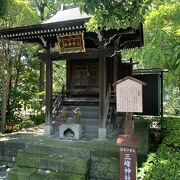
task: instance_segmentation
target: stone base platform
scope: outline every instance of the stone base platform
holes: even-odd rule
[[[87,179],[94,180],[100,179],[109,180],[119,180],[119,149],[116,145],[116,137],[111,139],[103,140],[93,139],[89,140],[81,138],[78,140],[60,140],[59,137],[38,135],[39,134],[21,133],[13,133],[15,134],[3,135],[0,136],[0,160],[9,167],[14,167],[8,173],[8,180],[23,180],[27,179],[34,180],[58,179],[77,180]],[[140,137],[140,143],[138,147],[138,162],[143,155],[145,157],[148,150],[148,125],[143,121],[138,121],[135,125],[135,129],[136,135]]]

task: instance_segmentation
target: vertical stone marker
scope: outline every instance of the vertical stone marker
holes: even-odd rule
[[[124,135],[119,135],[117,139],[116,143],[120,148],[120,180],[136,180],[136,175],[137,153],[138,139],[134,134],[134,123],[132,119],[133,113],[134,112],[143,112],[142,97],[142,86],[146,84],[145,83],[134,78],[130,76],[128,76],[114,83],[113,85],[116,86],[116,111],[119,112],[126,112],[126,118],[124,124]]]

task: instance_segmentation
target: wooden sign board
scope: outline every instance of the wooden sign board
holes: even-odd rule
[[[67,54],[72,53],[85,52],[84,35],[83,31],[82,33],[74,34],[65,35],[59,36],[58,37],[59,50],[60,54]]]
[[[113,84],[116,86],[116,111],[119,112],[143,112],[142,97],[142,85],[145,85],[145,83],[134,78],[129,76],[128,76],[123,79],[120,80]]]
[[[136,163],[137,159],[136,148],[126,147],[120,147],[120,179],[125,180],[136,180]]]

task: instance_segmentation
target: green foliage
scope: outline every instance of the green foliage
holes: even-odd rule
[[[145,43],[144,47],[137,49],[125,51],[123,53],[123,57],[127,58],[131,57],[137,61],[139,61],[138,68],[160,68],[167,69],[169,73],[165,73],[164,77],[165,91],[165,97],[164,101],[165,113],[170,114],[178,115],[180,110],[179,111],[180,103],[180,99],[178,98],[180,94],[180,27],[180,20],[179,22],[180,16],[180,5],[179,1],[170,0],[170,1],[165,0],[161,1],[162,0],[158,0],[153,2],[152,8],[146,14],[144,18],[145,19],[144,26],[144,37]]]
[[[165,113],[170,115],[174,114],[172,115],[180,115],[180,98],[177,97],[180,97],[180,90],[177,86],[173,87],[175,86],[169,86],[169,87],[165,89],[165,93],[164,108]]]
[[[6,124],[15,126],[15,125],[20,123],[21,122],[23,118],[21,116],[21,112],[22,106],[21,101],[22,103],[21,94],[22,96],[21,92],[15,91],[17,90],[12,89],[10,92],[8,105],[7,110]]]
[[[0,6],[1,4],[0,9],[0,18],[2,17],[6,17],[5,16],[7,13],[8,12],[9,0],[0,0]]]
[[[35,11],[40,22],[41,22],[45,20],[46,20],[52,16],[52,14],[54,14],[60,9],[62,1],[52,0],[28,0],[31,5],[31,6],[34,10]]]
[[[39,114],[33,114],[29,115],[28,119],[30,120],[28,121],[32,121],[34,125],[38,125],[41,124],[45,122],[45,115],[43,112]]]
[[[166,180],[176,180],[180,179],[180,158],[179,160],[180,154],[180,140],[179,136],[180,132],[180,118],[174,117],[166,117],[161,119],[161,123],[162,135],[163,140],[162,143],[155,153],[150,153],[147,160],[143,165],[140,169],[139,167],[138,179],[149,180],[157,180],[161,179]]]
[[[35,13],[32,9],[27,1],[21,0],[9,0],[10,2],[10,4],[8,10],[8,14],[4,19],[9,22],[8,25],[8,27],[14,27],[19,26],[28,25],[32,24],[37,23],[37,17]]]
[[[146,13],[145,17],[144,28],[144,32],[145,46],[140,49],[135,49],[131,51],[125,52],[124,55],[131,56],[140,62],[140,67],[160,68],[164,68],[169,70],[168,76],[166,76],[166,84],[170,85],[176,85],[180,87],[180,59],[180,20],[179,22],[180,16],[180,3],[177,1],[154,1],[154,5],[149,12]]]
[[[54,92],[60,92],[62,90],[62,86],[66,84],[66,62],[65,60],[63,61],[59,61],[53,62],[53,88]]]
[[[34,122],[30,120],[24,120],[26,119],[22,120],[19,124],[16,125],[17,130],[22,130],[20,129],[32,127],[34,126]]]
[[[140,1],[132,0],[127,0],[129,1],[123,0],[100,0],[96,1],[78,0],[67,0],[66,2],[78,4],[81,8],[81,10],[86,12],[88,14],[93,15],[91,19],[88,23],[88,29],[92,31],[98,31],[98,29],[102,29],[104,28],[108,29],[115,28],[119,29],[120,28],[125,28],[131,26],[137,26],[142,20],[145,13],[149,8],[152,1],[153,0],[138,0]]]
[[[179,137],[180,131],[180,118],[170,117],[166,117],[161,120],[161,127],[162,131],[163,143],[167,146],[175,148],[180,149],[180,135]]]
[[[153,153],[149,154],[148,159],[144,164],[142,168],[139,168],[138,179],[149,180],[157,180],[161,179],[166,180],[178,180],[180,177],[179,173],[180,165],[180,159],[179,161],[180,151],[178,150],[176,150],[172,148],[167,147],[163,145],[158,149],[159,150],[155,153]]]

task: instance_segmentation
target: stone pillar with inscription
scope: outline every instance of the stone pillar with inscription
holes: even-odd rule
[[[116,86],[116,111],[119,112],[126,112],[126,118],[124,122],[124,135],[119,135],[116,142],[116,145],[119,146],[120,154],[120,179],[127,180],[136,180],[136,175],[137,153],[138,139],[139,138],[134,135],[134,122],[132,118],[133,116],[133,112],[141,112],[143,111],[142,107],[142,85],[145,85],[145,83],[134,78],[129,76],[126,77],[114,83],[113,85]]]

